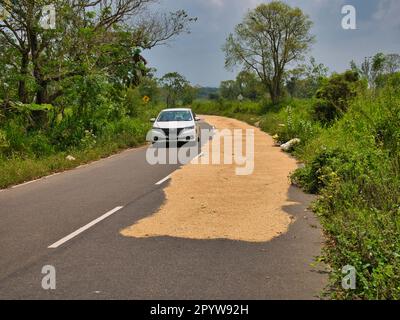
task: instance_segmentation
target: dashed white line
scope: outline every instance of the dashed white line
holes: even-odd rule
[[[168,175],[168,176],[164,178],[156,183],[154,184],[156,185],[160,185],[162,184],[171,178],[171,175]],[[205,154],[202,152],[199,154],[191,160],[191,164],[192,163],[198,159],[198,158],[203,156]]]
[[[171,178],[171,175],[168,175],[168,176],[161,180],[156,183],[155,185],[160,185]]]
[[[192,159],[190,163],[194,164],[198,164],[197,160],[204,155],[204,152],[201,152],[201,153],[197,155],[197,156]]]
[[[48,247],[50,249],[55,249],[59,247],[63,244],[72,239],[83,232],[87,230],[95,225],[123,208],[123,206],[119,206],[115,208],[106,213],[105,214],[89,223],[72,233],[58,241]]]

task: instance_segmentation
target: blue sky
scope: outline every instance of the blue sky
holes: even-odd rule
[[[391,53],[400,53],[400,0],[286,0],[287,4],[300,7],[315,22],[312,31],[316,37],[316,41],[311,50],[310,55],[314,56],[318,62],[322,62],[329,67],[330,71],[343,71],[348,67],[351,60],[361,61],[365,56],[370,56],[378,52]],[[204,86],[218,86],[220,81],[235,78],[235,72],[230,72],[224,69],[224,55],[221,49],[228,34],[232,32],[236,24],[240,23],[245,13],[259,4],[268,1],[254,0],[161,0],[153,8],[158,11],[174,11],[180,9],[186,10],[189,15],[198,17],[198,21],[191,27],[191,34],[183,34],[165,46],[156,47],[150,51],[145,51],[144,55],[148,60],[150,66],[158,70],[157,75],[161,76],[166,73],[176,71],[185,76],[192,84]],[[355,6],[357,13],[357,30],[343,30],[341,26],[342,15],[341,10],[346,3]]]

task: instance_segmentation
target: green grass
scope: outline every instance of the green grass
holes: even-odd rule
[[[298,155],[305,161],[306,166],[295,173],[292,179],[308,191],[317,193],[321,196],[314,205],[314,210],[320,218],[330,243],[324,248],[324,257],[332,267],[332,279],[333,297],[343,299],[359,298],[364,299],[400,299],[400,293],[400,121],[400,96],[395,92],[389,90],[376,95],[368,93],[359,97],[352,105],[348,113],[331,127],[323,130],[299,150]],[[357,271],[357,289],[353,291],[346,291],[341,288],[340,283],[343,276],[341,270],[344,265],[353,265]]]
[[[192,105],[192,109],[198,114],[212,115],[216,115],[234,118],[248,123],[254,125],[260,121],[267,105],[267,102],[263,102],[243,101],[244,102],[234,101],[220,100],[216,101],[204,100],[196,100]]]
[[[35,179],[54,173],[74,168],[82,164],[88,163],[108,156],[128,148],[144,145],[147,132],[151,124],[143,120],[126,118],[119,121],[110,123],[102,129],[102,134],[98,137],[94,137],[90,134],[86,134],[82,140],[79,146],[72,147],[62,151],[57,151],[53,148],[50,154],[32,154],[33,148],[39,149],[48,149],[49,147],[45,141],[41,140],[41,145],[33,145],[26,146],[27,150],[25,153],[19,152],[14,152],[7,157],[3,154],[0,158],[0,188],[4,188]],[[33,140],[29,138],[20,142],[24,145]],[[76,160],[70,161],[65,158],[69,155],[73,156]]]
[[[350,104],[348,112],[331,126],[324,126],[314,120],[313,113],[314,100],[288,100],[275,107],[264,103],[247,102],[238,107],[238,102],[210,102],[198,104],[195,108],[202,113],[228,116],[254,123],[254,119],[258,119],[263,130],[275,136],[279,141],[284,142],[294,138],[300,138],[301,142],[293,151],[294,155],[305,163],[304,167],[296,171],[291,180],[308,192],[319,194],[318,200],[313,204],[313,209],[321,221],[327,239],[322,255],[318,260],[329,264],[331,268],[330,283],[327,293],[334,299],[400,299],[400,94],[398,90],[388,88],[377,92],[363,92]],[[357,269],[357,290],[344,290],[341,285],[343,275],[342,268],[348,264]]]

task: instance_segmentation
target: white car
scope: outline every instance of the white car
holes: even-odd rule
[[[174,142],[178,143],[195,142],[200,141],[200,128],[198,123],[200,120],[191,109],[185,108],[177,108],[173,109],[166,109],[160,112],[157,118],[150,119],[154,124],[148,139],[151,143],[164,142]]]

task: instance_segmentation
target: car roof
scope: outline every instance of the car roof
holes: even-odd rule
[[[165,109],[160,112],[169,111],[193,111],[189,108],[171,108],[169,109]]]

